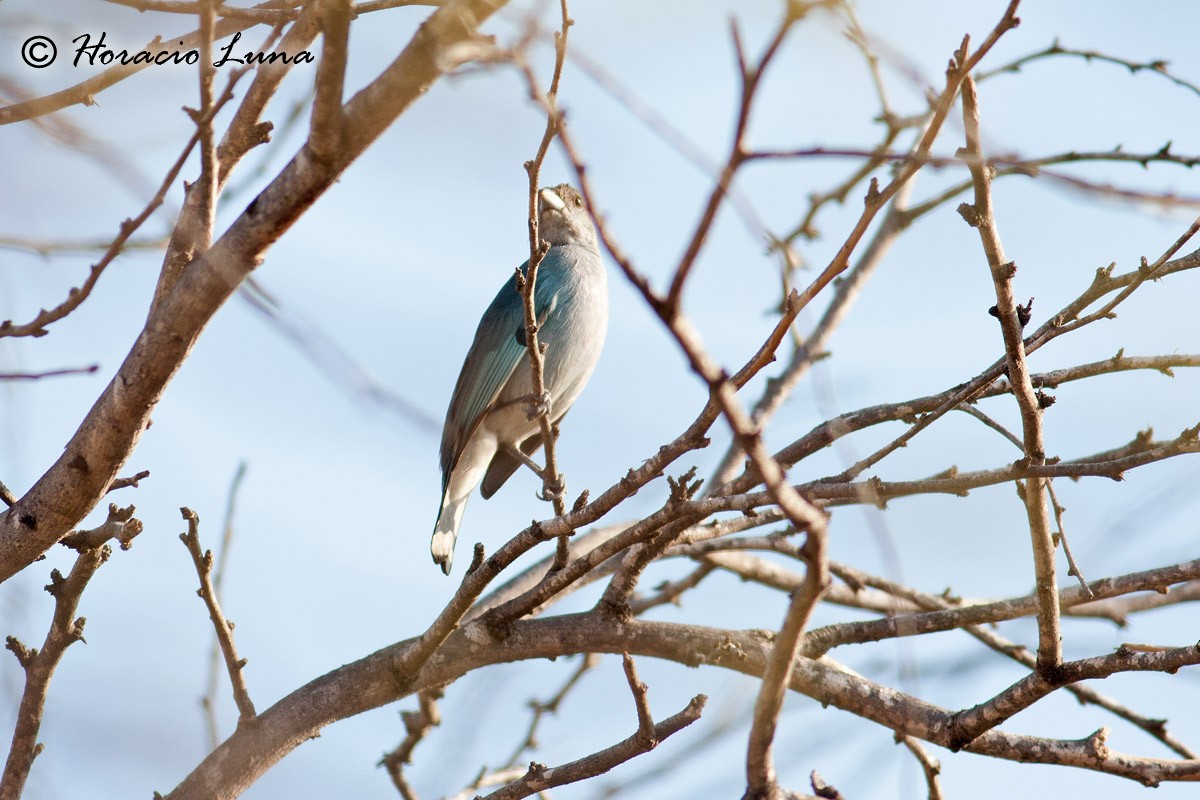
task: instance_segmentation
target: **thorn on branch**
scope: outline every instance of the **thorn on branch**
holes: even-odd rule
[[[1090,736],[1087,741],[1087,745],[1097,760],[1103,760],[1108,758],[1109,752],[1107,745],[1107,740],[1110,730],[1106,727],[1101,727]]]
[[[53,569],[50,578],[51,583],[44,586],[44,590],[53,597],[57,598],[60,596],[62,588],[65,583],[65,578],[58,569]]]
[[[28,669],[31,664],[39,652],[35,649],[29,648],[26,646],[15,637],[10,635],[6,637],[6,648],[12,652],[23,669]]]
[[[864,201],[865,206],[869,208],[879,205],[881,201],[882,194],[879,188],[879,183],[877,177],[872,177]]]
[[[109,493],[119,489],[128,487],[139,488],[139,484],[141,480],[148,478],[151,474],[149,470],[143,470],[130,477],[114,479],[105,492]]]
[[[697,470],[697,466],[692,466],[689,470],[677,479],[667,475],[667,481],[670,488],[670,497],[668,501],[668,505],[677,505],[691,500],[702,484],[704,479],[694,480]]]
[[[1016,305],[1017,317],[1021,327],[1025,327],[1030,321],[1032,317],[1032,307],[1034,300],[1032,296],[1025,306]],[[1015,266],[1010,263],[1013,267],[1013,272],[1015,272]]]
[[[86,644],[86,640],[82,634],[86,624],[86,617],[78,617],[72,622],[67,634],[73,641],[80,641]]]
[[[825,800],[844,800],[844,796],[833,786],[825,782],[816,770],[813,770],[810,775],[810,782],[814,795]]]
[[[483,564],[485,557],[485,551],[483,543],[476,543],[474,547],[472,560],[467,570],[467,574],[471,574]]]

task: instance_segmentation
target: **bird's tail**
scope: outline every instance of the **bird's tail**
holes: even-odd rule
[[[434,562],[440,565],[444,574],[449,575],[451,570],[455,543],[469,494],[455,500],[446,491],[431,540],[431,552]]]

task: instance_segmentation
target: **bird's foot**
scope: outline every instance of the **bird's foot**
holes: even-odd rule
[[[522,463],[535,473],[539,478],[543,476],[543,468],[539,465],[527,454],[518,447],[506,442],[500,445],[507,453]]]
[[[527,406],[527,417],[530,421],[544,417],[548,417],[551,413],[551,397],[549,391],[543,391],[540,396],[535,395],[531,395],[526,398]]]
[[[547,502],[551,502],[564,499],[566,494],[566,487],[565,476],[560,474],[556,481],[545,483],[542,490],[537,495],[539,499]]]

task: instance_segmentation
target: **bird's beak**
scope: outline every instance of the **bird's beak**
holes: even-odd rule
[[[565,210],[565,204],[558,194],[551,189],[545,188],[539,192],[540,200],[544,207],[561,212]]]

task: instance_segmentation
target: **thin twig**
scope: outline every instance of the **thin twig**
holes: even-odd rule
[[[404,765],[410,763],[416,746],[424,739],[433,728],[441,724],[441,715],[437,702],[443,695],[439,689],[418,692],[418,711],[403,711],[401,715],[406,732],[404,740],[395,748],[384,755],[379,764],[387,769],[394,785],[404,800],[418,800],[415,790],[410,785],[404,772]]]
[[[199,518],[193,510],[183,507],[180,512],[188,524],[188,531],[179,535],[191,556],[200,581],[198,593],[205,603],[217,635],[230,679],[235,700],[239,710],[239,725],[254,721],[257,715],[247,689],[244,675],[245,659],[239,659],[232,634],[233,624],[224,617],[212,583],[213,555],[211,551],[202,551],[198,533]]]
[[[705,561],[685,577],[677,581],[665,582],[656,587],[655,594],[642,598],[636,598],[629,603],[629,610],[632,615],[637,616],[654,607],[667,604],[680,604],[680,599],[683,593],[695,587],[716,569],[716,565]]]
[[[655,735],[655,727],[649,706],[647,685],[639,679],[634,660],[628,653],[622,653],[623,666],[627,681],[633,696],[638,720],[638,732],[637,737],[641,746],[647,750],[652,749],[657,746],[658,741]]]
[[[678,311],[685,282],[705,242],[704,232],[711,228],[717,213],[749,149],[746,140],[752,107],[762,76],[778,51],[791,28],[808,11],[804,3],[790,3],[784,18],[756,64],[752,67],[747,64],[736,21],[731,21],[731,31],[740,69],[740,96],[735,128],[729,154],[719,176],[715,182],[693,236],[675,271],[664,301],[667,315]]]
[[[224,520],[221,544],[212,573],[212,590],[218,604],[222,601],[222,587],[234,533],[234,518],[237,499],[247,468],[246,462],[241,461],[236,470],[229,489]],[[215,749],[221,740],[216,712],[218,677],[222,658],[219,638],[214,638],[210,651],[206,687],[201,703],[205,713],[210,749]]]
[[[117,540],[122,550],[131,550],[133,539],[143,531],[144,527],[142,521],[132,516],[136,510],[133,505],[122,508],[114,504],[110,504],[105,522],[93,529],[82,531],[73,531],[62,539],[62,544],[80,552],[98,549],[111,539]]]
[[[646,752],[667,738],[700,718],[707,699],[704,695],[697,695],[681,712],[653,726],[652,744],[647,747],[640,730],[632,736],[617,744],[573,762],[556,767],[549,767],[532,761],[527,772],[522,778],[486,796],[485,800],[518,800],[554,787],[585,780],[607,772],[616,766]]]
[[[1176,76],[1168,70],[1168,63],[1163,60],[1154,60],[1147,62],[1138,62],[1091,50],[1086,50],[1063,47],[1056,38],[1053,43],[1045,49],[1025,55],[997,68],[979,73],[976,80],[984,80],[1001,74],[1019,72],[1024,65],[1040,60],[1057,56],[1079,57],[1088,63],[1097,62],[1107,62],[1126,68],[1130,73],[1135,74],[1144,71],[1161,76],[1200,97],[1200,86]]]
[[[208,115],[199,115],[196,121],[197,129],[165,177],[156,193],[138,215],[121,223],[118,232],[99,261],[92,265],[88,276],[80,286],[69,291],[66,299],[52,309],[39,311],[29,323],[15,324],[10,320],[0,322],[0,338],[26,336],[39,337],[48,334],[46,326],[64,318],[82,304],[90,294],[106,267],[119,255],[128,239],[152,214],[162,203],[190,155],[192,150],[200,140],[200,131],[231,98],[234,84],[243,72],[235,71],[231,75],[220,97],[214,101]]]
[[[34,372],[0,372],[0,381],[13,380],[39,380],[45,378],[71,375],[92,374],[96,373],[100,367],[97,363],[85,367],[56,369]]]
[[[319,0],[318,8],[323,40],[321,58],[317,68],[316,84],[307,149],[320,162],[331,162],[341,145],[345,124],[343,105],[343,95],[348,53],[348,41],[351,16],[351,0]]]
[[[577,685],[584,675],[598,664],[600,660],[598,654],[584,654],[578,666],[554,695],[545,701],[529,700],[529,706],[533,711],[526,734],[509,759],[504,762],[505,770],[516,765],[519,759],[527,752],[538,747],[537,731],[546,714],[556,714],[559,707],[571,690]]]
[[[1056,527],[1054,538],[1055,545],[1061,544],[1068,562],[1068,575],[1076,578],[1081,586],[1087,591],[1087,581],[1075,561],[1069,545],[1063,520],[1064,509],[1058,502],[1052,480],[1046,480],[1045,485],[1050,500]],[[978,419],[989,427],[998,432],[1019,449],[1024,450],[1022,441],[1001,424],[972,404],[964,404],[957,409]]]
[[[1045,482],[1054,517],[1056,528],[1054,535],[1055,544],[1061,544],[1068,563],[1068,576],[1075,577],[1085,592],[1090,592],[1086,579],[1074,558],[1070,547],[1063,520],[1063,514],[1065,510],[1058,501],[1052,479]]]
[[[800,304],[803,308],[836,277],[846,270],[851,256],[877,214],[912,177],[920,167],[920,160],[928,156],[935,139],[952,108],[961,84],[979,62],[1005,33],[1018,25],[1019,21],[1015,13],[1020,0],[1010,0],[1004,14],[985,40],[973,53],[968,50],[969,37],[965,37],[962,45],[946,71],[946,85],[934,104],[930,120],[914,151],[917,158],[905,161],[893,179],[881,190],[873,180],[865,199],[865,208],[851,232],[827,267],[800,294]]]
[[[524,64],[523,69],[531,93],[540,99],[546,111],[545,127],[534,158],[524,163],[528,179],[528,210],[529,258],[525,272],[517,271],[517,285],[522,294],[525,331],[533,397],[543,400],[547,398],[544,382],[544,355],[538,335],[539,325],[536,308],[536,286],[539,266],[546,252],[539,230],[539,187],[541,166],[550,146],[561,126],[561,113],[556,106],[570,27],[573,23],[569,16],[567,0],[560,0],[561,30],[555,34],[555,63],[549,90],[543,95],[540,91],[531,68]],[[552,409],[546,401],[539,404],[538,419],[544,451],[543,496],[551,499],[556,517],[565,514],[565,486],[558,470],[556,451],[556,434]],[[568,539],[565,535],[558,538],[553,571],[565,566],[568,556]]]
[[[887,619],[838,623],[809,631],[805,638],[804,654],[810,658],[818,658],[833,647],[957,629],[972,625],[994,624],[1035,614],[1038,608],[1038,595],[1032,595],[941,610],[895,616]],[[1062,608],[1080,606],[1094,599],[1101,600],[1137,592],[1164,592],[1173,585],[1200,579],[1200,559],[1162,567],[1096,580],[1089,583],[1090,594],[1077,586],[1061,589],[1057,600]]]
[[[893,200],[879,227],[855,264],[837,285],[834,294],[811,333],[804,342],[793,350],[791,360],[780,375],[769,379],[752,411],[754,421],[761,427],[765,426],[809,369],[823,353],[836,328],[843,321],[868,280],[909,224],[909,218],[904,209],[912,186],[910,182],[902,187]],[[742,453],[735,443],[731,443],[708,483],[708,491],[715,491],[735,476]]]
[[[141,480],[148,478],[151,474],[149,470],[142,470],[131,476],[114,479],[106,490],[106,494],[124,488],[139,488]]]
[[[962,85],[963,115],[967,143],[965,149],[974,183],[975,198],[973,206],[962,205],[960,210],[967,222],[978,231],[991,273],[996,296],[995,315],[1000,321],[1004,343],[1009,381],[1020,411],[1023,431],[1022,442],[1024,464],[1036,468],[1046,463],[1041,401],[1032,388],[1022,334],[1033,302],[1019,308],[1013,292],[1013,278],[1017,267],[1005,257],[994,214],[989,169],[982,161],[978,102],[974,79],[968,75]],[[1038,669],[1045,675],[1052,674],[1063,660],[1055,564],[1055,545],[1050,530],[1046,502],[1046,479],[1031,476],[1017,488],[1026,510],[1033,548],[1037,592],[1040,599]]]
[[[185,269],[205,253],[211,245],[215,222],[215,214],[222,190],[234,168],[248,151],[270,139],[271,123],[259,123],[258,118],[288,68],[291,58],[259,65],[244,98],[236,110],[219,144],[203,159],[200,181],[185,185],[184,203],[177,222],[168,240],[150,308],[151,317],[156,313],[179,281]],[[315,33],[314,13],[306,11],[289,30],[280,47],[289,46],[295,52],[305,47]],[[201,134],[211,128],[211,120],[206,115],[191,113]],[[280,36],[281,30],[277,25],[262,46],[265,53]],[[233,70],[229,77],[230,87],[251,68],[247,65]]]
[[[926,782],[928,800],[943,800],[944,796],[941,787],[940,780],[941,766],[937,759],[932,756],[919,741],[912,737],[897,734],[896,738],[897,742],[904,745],[912,754],[922,769]]]
[[[275,23],[292,19],[296,16],[296,7],[302,4],[297,0],[270,0],[254,7],[246,9],[227,6],[220,2],[218,12],[220,18],[238,19],[258,23],[262,22]],[[104,0],[107,2],[136,9],[141,12],[152,12],[182,14],[205,14],[204,8],[210,0],[110,0]]]
[[[686,533],[687,527],[675,525],[665,528],[651,539],[633,546],[621,559],[613,577],[599,602],[608,611],[619,616],[630,614],[630,600],[645,569],[667,549]],[[694,479],[697,467],[693,466],[678,479],[668,475],[667,479],[671,492],[667,505],[682,503],[693,499],[702,482]]]
[[[200,104],[198,112],[191,114],[197,125],[199,136],[200,173],[194,190],[198,195],[194,214],[183,214],[178,224],[195,227],[193,235],[194,249],[199,252],[204,252],[211,246],[215,222],[220,169],[217,157],[216,142],[213,129],[215,68],[213,62],[212,53],[215,18],[218,0],[202,0],[199,4],[200,57],[198,67]]]

